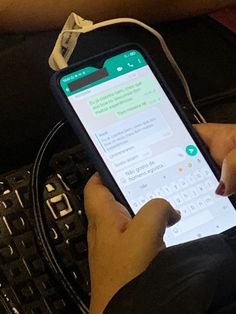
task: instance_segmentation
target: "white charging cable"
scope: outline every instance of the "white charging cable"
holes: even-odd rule
[[[64,68],[68,66],[68,62],[75,48],[80,34],[84,34],[100,28],[116,24],[125,23],[130,23],[138,25],[150,32],[158,39],[165,54],[180,80],[184,88],[187,97],[191,105],[197,114],[193,114],[199,123],[205,123],[206,121],[195,105],[192,98],[189,86],[183,73],[175,60],[163,38],[161,34],[153,28],[146,24],[138,20],[131,18],[118,18],[105,21],[94,24],[91,20],[86,20],[79,16],[74,13],[71,13],[66,22],[60,34],[59,35],[52,53],[49,59],[49,63],[50,67],[54,70],[58,70]]]

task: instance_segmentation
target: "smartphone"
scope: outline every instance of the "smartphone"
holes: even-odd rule
[[[96,168],[102,176],[104,182],[121,202],[135,215],[145,203],[154,198],[165,198],[171,203],[173,207],[180,210],[182,215],[180,222],[166,230],[165,237],[166,246],[174,245],[210,235],[222,232],[236,225],[235,199],[216,196],[215,191],[218,184],[219,173],[213,162],[169,88],[158,68],[158,55],[154,62],[143,48],[135,44],[128,44],[96,56],[62,70],[55,74],[51,81],[52,90],[62,110],[83,144]]]

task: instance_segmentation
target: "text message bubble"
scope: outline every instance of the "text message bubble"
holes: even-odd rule
[[[139,162],[131,166],[126,169],[122,170],[117,174],[120,182],[123,186],[127,186],[147,177],[155,174],[183,161],[185,159],[186,155],[181,148],[174,148],[164,153],[145,160],[146,161]]]
[[[107,113],[114,112],[118,118],[121,118],[127,116],[132,113],[137,112],[155,104],[156,103],[160,102],[161,98],[154,83],[153,77],[149,76],[145,76],[124,84],[121,84],[120,86],[108,91],[102,93],[98,96],[94,97],[89,100],[89,104],[92,111],[95,116],[99,116],[103,115]]]
[[[152,152],[151,149],[147,148],[132,154],[125,155],[123,158],[116,158],[116,159],[111,162],[113,162],[113,166],[116,171],[120,171],[118,170],[123,169],[126,167],[130,167],[130,165],[141,161],[142,160],[146,159],[152,156]]]
[[[162,140],[172,135],[172,131],[158,108],[153,107],[143,112],[139,113],[132,117],[127,118],[123,121],[116,122],[114,125],[100,130],[95,134],[100,144],[111,160],[122,155],[121,152],[128,153],[135,149],[143,149],[148,146],[152,144]]]

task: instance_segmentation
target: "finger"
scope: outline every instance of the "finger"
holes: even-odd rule
[[[228,196],[236,192],[236,149],[234,149],[227,155],[223,162],[221,173],[220,183],[216,190],[216,194],[224,196]]]
[[[99,206],[100,208],[105,201],[105,205],[108,202],[113,202],[114,198],[113,196],[106,187],[102,185],[101,179],[98,173],[95,173],[89,180],[86,185],[84,189],[84,199],[85,211],[89,222],[93,222],[97,217],[98,216],[97,209],[98,205],[101,205]],[[100,210],[100,215],[101,215],[105,212],[101,210]]]
[[[129,232],[138,234],[142,237],[146,239],[147,241],[151,239],[157,238],[162,239],[165,231],[166,227],[174,224],[181,219],[180,213],[175,210],[166,200],[162,199],[154,199],[150,201],[144,206],[143,206],[130,224],[129,228]]]
[[[84,200],[85,210],[88,220],[89,225],[95,225],[97,226],[102,225],[103,228],[107,228],[108,225],[111,229],[115,224],[115,227],[121,230],[127,222],[127,219],[130,220],[131,216],[125,207],[116,201],[112,193],[104,186],[98,173],[95,173],[89,180],[85,187],[84,192]]]
[[[208,148],[211,154],[215,161],[218,165],[221,165],[224,157],[226,152],[222,152],[222,149],[220,150],[215,145],[215,140],[217,135],[217,145],[219,142],[219,133],[222,125],[221,124],[207,123],[203,123],[201,124],[197,124],[193,125],[193,126],[201,138]]]
[[[219,124],[209,123],[204,123],[200,124],[194,124],[193,126],[202,139],[208,147],[209,147],[213,139],[215,134],[218,130],[218,128]]]
[[[225,124],[207,123],[202,124],[194,125],[193,126],[209,149],[211,154],[215,161],[218,165],[222,165],[223,160],[228,153],[235,147],[236,131],[236,125],[232,124]],[[220,144],[220,149],[218,148]]]

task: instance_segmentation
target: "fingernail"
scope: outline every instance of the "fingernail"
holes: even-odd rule
[[[176,210],[175,208],[176,215],[177,214],[175,223],[176,222],[178,222],[181,218],[181,211],[180,210]]]
[[[220,181],[218,186],[215,192],[218,196],[219,195],[223,196],[225,193],[225,184],[221,181]]]
[[[180,217],[181,215],[181,211],[179,210],[175,210]]]

